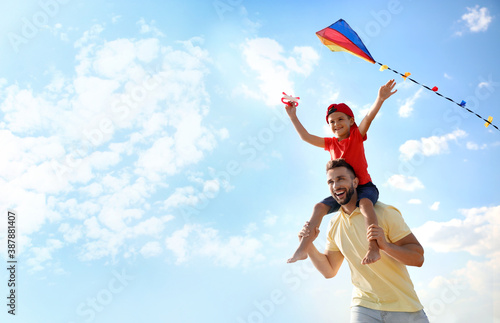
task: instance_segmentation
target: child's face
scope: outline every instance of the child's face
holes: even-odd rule
[[[349,117],[349,116],[342,112],[332,112],[328,117],[330,127],[334,135],[340,140],[344,139],[349,137],[350,132],[350,128],[354,123],[354,118]]]

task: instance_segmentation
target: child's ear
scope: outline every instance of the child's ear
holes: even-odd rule
[[[350,120],[350,126],[353,126],[355,122],[355,121],[354,117],[351,117]]]

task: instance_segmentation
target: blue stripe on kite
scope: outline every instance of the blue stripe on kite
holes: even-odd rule
[[[330,26],[328,27],[335,30],[342,34],[346,37],[353,43],[357,46],[371,58],[374,60],[373,58],[363,43],[358,35],[343,19],[339,19],[339,20]]]

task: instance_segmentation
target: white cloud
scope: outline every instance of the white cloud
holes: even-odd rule
[[[126,219],[131,218],[139,219],[143,216],[143,211],[139,209],[123,209],[119,207],[109,206],[104,206],[100,212],[98,216],[99,222],[109,229],[114,232],[118,232],[123,231],[127,228]]]
[[[30,267],[32,271],[38,271],[43,270],[46,262],[52,259],[52,254],[57,250],[63,247],[63,243],[56,239],[47,239],[45,247],[32,247],[31,250],[33,257],[27,259],[26,263]]]
[[[334,87],[332,83],[328,81],[325,77],[320,80],[320,89],[308,89],[307,94],[313,96],[317,97],[319,104],[323,107],[325,111],[328,106],[333,103],[338,103],[338,101],[340,94],[337,87]]]
[[[419,179],[415,177],[402,175],[398,174],[394,174],[396,175],[393,175],[388,179],[387,184],[397,189],[403,190],[406,191],[414,191],[418,189],[422,189],[425,187],[424,186]]]
[[[159,237],[162,233],[165,227],[165,223],[172,220],[174,216],[170,216],[158,217],[153,216],[148,218],[143,221],[138,223],[134,226],[129,226],[125,232],[126,235],[130,238],[135,238],[141,236],[148,236]]]
[[[415,102],[416,104],[417,99],[421,97],[424,88],[420,88],[414,95],[409,98],[406,99],[404,103],[400,107],[398,111],[400,117],[407,118],[407,117],[411,116],[413,109]]]
[[[203,188],[203,192],[206,196],[211,197],[217,195],[220,189],[220,184],[218,180],[217,179],[213,179],[211,180],[207,180],[204,184]]]
[[[433,203],[429,208],[434,211],[440,210],[439,209],[439,207],[440,203],[441,202],[437,201]]]
[[[91,184],[87,186],[80,188],[79,191],[88,195],[95,198],[102,194],[103,190],[103,186],[99,183],[94,182],[94,183]]]
[[[161,254],[163,250],[160,243],[156,241],[152,241],[145,244],[140,250],[140,253],[144,256],[142,257],[148,258],[157,256]]]
[[[489,321],[494,314],[494,310],[500,306],[500,282],[496,279],[500,265],[500,242],[498,238],[500,231],[500,206],[495,206],[459,210],[462,216],[445,222],[429,221],[417,228],[412,230],[424,246],[440,253],[459,252],[468,252],[477,259],[468,261],[463,268],[456,269],[446,276],[436,276],[424,291],[418,291],[427,312],[436,321],[448,323],[462,321],[467,322],[479,319],[483,321]],[[480,260],[482,256],[487,260]]]
[[[225,139],[229,138],[229,133],[228,129],[224,128],[221,128],[217,133],[220,139]]]
[[[289,57],[285,62],[287,67],[293,71],[303,75],[307,76],[311,74],[314,68],[318,63],[319,59],[319,54],[311,47],[305,46],[301,47],[299,46],[293,47],[292,55],[296,57]]]
[[[243,55],[249,67],[257,73],[257,77],[259,90],[251,91],[262,93],[259,95],[249,95],[252,97],[261,97],[267,105],[274,106],[281,103],[280,99],[283,91],[293,96],[293,83],[290,79],[291,72],[307,76],[312,72],[314,66],[318,64],[319,56],[313,48],[309,47],[294,47],[289,57],[285,56],[283,47],[275,40],[268,38],[256,38],[254,39],[247,39],[242,47]],[[247,87],[246,92],[250,91]]]
[[[76,48],[81,48],[85,45],[92,40],[94,40],[98,39],[99,35],[104,31],[104,26],[100,24],[94,24],[89,30],[84,32],[81,38],[77,40],[74,44],[75,49]]]
[[[105,170],[109,168],[110,166],[114,166],[120,162],[121,161],[121,157],[118,153],[111,151],[106,151],[104,152],[100,151],[96,151],[91,154],[88,158],[88,160],[93,169],[100,170]]]
[[[283,160],[283,156],[279,151],[273,150],[271,153],[271,157],[275,158],[279,160]]]
[[[410,204],[414,204],[417,205],[422,204],[422,201],[419,199],[411,199],[407,202]]]
[[[460,269],[455,272],[456,276],[461,277],[465,277],[471,289],[478,293],[491,294],[492,290],[498,297],[500,284],[496,281],[495,277],[500,269],[500,258],[496,257],[495,258],[485,262],[473,261],[468,262],[465,268]],[[496,304],[496,309],[500,303],[500,299],[492,297]]]
[[[146,23],[145,19],[143,18],[142,18],[136,23],[140,28],[140,33],[145,34],[152,33],[154,36],[161,37],[165,35],[155,26],[154,26],[156,22],[153,19],[150,23]]]
[[[87,241],[81,248],[79,258],[84,261],[89,261],[99,259],[105,257],[110,257],[114,260],[123,246],[126,238],[125,236],[119,233],[114,233],[110,230],[102,227],[99,221],[96,217],[92,217],[85,220],[83,224],[84,226],[84,231]]]
[[[205,257],[213,260],[215,265],[218,265],[231,268],[240,267],[247,267],[251,264],[260,262],[264,260],[264,256],[258,252],[264,246],[258,239],[248,236],[232,236],[225,238],[221,238],[218,231],[212,228],[199,225],[186,225],[181,229],[176,231],[170,236],[165,239],[166,248],[174,253],[176,260],[176,264],[181,264],[193,258],[201,257]]]
[[[13,209],[21,215],[18,217],[19,227],[23,228],[22,231],[22,235],[28,235],[38,231],[50,216],[50,210],[47,204],[45,193],[39,193],[33,190],[22,188],[17,185],[12,185],[0,178],[0,202],[1,208],[5,210],[9,209]]]
[[[0,143],[4,152],[0,157],[0,208],[5,209],[13,208],[20,214],[19,225],[22,229],[20,240],[27,241],[47,223],[57,226],[53,239],[75,247],[81,260],[91,260],[107,257],[114,259],[126,250],[139,250],[145,257],[155,255],[159,250],[157,245],[137,241],[139,237],[159,237],[173,216],[162,214],[165,210],[151,209],[151,204],[164,202],[168,176],[179,173],[187,166],[200,162],[208,152],[213,150],[219,141],[230,137],[227,128],[218,129],[205,123],[210,111],[210,98],[205,88],[206,76],[209,72],[210,58],[207,51],[198,45],[204,41],[200,38],[176,43],[172,46],[163,46],[159,38],[124,38],[109,40],[102,38],[103,25],[95,25],[76,42],[75,70],[70,75],[50,70],[48,83],[39,87],[10,84],[4,79],[0,80],[2,122],[0,126]],[[229,189],[226,183],[212,179],[204,181],[199,194],[214,196],[223,188]],[[151,24],[141,21],[137,25],[148,35],[158,36]],[[64,246],[51,244],[41,251],[40,263],[48,259],[49,251]],[[308,58],[309,52],[299,50],[296,55]]]
[[[464,268],[458,269],[444,275],[435,276],[425,288],[417,291],[428,317],[431,322],[449,323],[478,321],[483,322],[490,322],[495,315],[495,309],[500,305],[499,300],[499,284],[495,282],[495,276],[499,268],[498,263],[492,260],[483,262],[469,261]]]
[[[51,103],[46,97],[34,94],[32,89],[26,89],[20,88],[17,84],[6,86],[3,92],[3,99],[0,105],[0,109],[4,114],[3,120],[8,125],[8,129],[14,133],[34,134],[42,129],[49,129],[50,126],[58,128],[59,124],[49,124],[47,119],[55,119],[57,116]]]
[[[486,89],[490,94],[496,91],[495,90],[496,83],[491,80],[491,78],[488,80],[482,80],[482,81],[478,83],[477,88],[480,89]],[[482,94],[485,91],[479,91],[481,92],[477,92],[485,96],[485,94]]]
[[[62,223],[59,227],[58,231],[62,233],[63,233],[63,237],[66,242],[71,243],[75,243],[80,240],[83,236],[82,226],[80,225],[79,225],[72,227],[67,223]]]
[[[487,148],[487,144],[482,144],[481,146],[478,144],[470,141],[466,143],[466,148],[470,150],[480,150],[485,149]]]
[[[216,265],[232,268],[239,267],[247,267],[252,264],[261,262],[266,258],[258,251],[264,246],[258,239],[244,236],[232,236],[227,239],[227,241],[222,241],[217,237],[218,233],[215,231],[203,236],[205,242],[199,250],[200,254],[203,256],[214,259]]]
[[[472,150],[477,150],[479,149],[479,145],[473,142],[468,141],[466,145],[467,149]]]
[[[418,228],[414,230],[422,243],[438,252],[447,252],[466,251],[475,256],[487,256],[491,257],[496,254],[500,255],[500,242],[497,237],[500,232],[500,206],[494,207],[487,207],[459,210],[463,217],[462,219],[456,218],[446,222],[440,222],[430,221]]]
[[[468,29],[472,32],[477,32],[486,31],[491,23],[493,18],[490,14],[488,8],[484,7],[480,8],[478,4],[472,8],[467,7],[468,13],[464,14],[461,18],[465,22]]]
[[[68,218],[80,220],[83,220],[93,215],[97,215],[101,208],[101,205],[91,200],[87,200],[83,202],[80,202],[74,198],[70,199],[66,199],[62,198],[60,200],[56,198],[52,197],[48,199],[52,209],[57,210],[61,214],[65,214],[64,218]]]
[[[371,109],[371,104],[364,105],[362,109],[356,109],[352,111],[356,114],[355,121],[359,124],[368,113]],[[378,112],[376,118],[380,118],[383,114],[382,112]],[[350,105],[349,106],[352,108]]]
[[[186,225],[181,229],[176,231],[169,237],[165,238],[165,244],[167,249],[172,251],[176,258],[176,263],[178,264],[182,263],[186,261],[188,256],[188,243],[187,239],[190,234],[195,228],[191,225]]]
[[[192,206],[197,204],[199,201],[199,197],[196,193],[195,188],[191,186],[181,187],[175,189],[174,193],[170,194],[168,198],[164,201],[164,205],[165,209],[178,207],[184,205],[188,205]]]
[[[121,74],[131,70],[127,68],[133,64],[136,58],[135,43],[127,39],[119,39],[107,42],[96,52],[92,67],[98,74],[108,78],[114,78]],[[97,78],[96,81],[100,81]]]
[[[138,40],[136,47],[136,51],[137,59],[142,62],[149,63],[158,57],[160,53],[160,43],[158,39],[154,38],[148,38],[150,39]]]
[[[410,160],[414,155],[419,154],[426,156],[438,155],[443,153],[448,152],[449,148],[448,143],[450,141],[459,139],[467,136],[466,132],[458,129],[449,134],[445,134],[441,136],[433,136],[426,138],[422,138],[419,140],[409,140],[404,143],[399,149],[401,153],[400,158],[404,160]]]
[[[231,174],[224,172],[219,171],[211,167],[208,168],[210,178],[215,179],[217,179],[219,187],[223,188],[225,192],[229,192],[234,189],[234,187],[231,183],[231,175],[235,176],[236,175],[237,175],[239,171],[238,167],[236,167],[236,170]],[[200,182],[201,184],[204,180],[202,178]]]
[[[84,227],[83,229],[87,242],[83,244],[79,257],[82,261],[89,261],[99,259],[105,257],[109,257],[114,261],[120,252],[125,250],[128,242],[133,245],[135,239],[142,236],[158,238],[163,231],[165,223],[172,220],[173,216],[164,216],[162,217],[151,217],[141,222],[136,222],[136,225],[124,227],[119,231],[115,231],[102,225],[101,221],[96,217],[92,217],[84,221]],[[126,214],[121,216],[127,218],[134,218],[137,216],[131,210],[127,210]]]
[[[163,206],[165,209],[176,208],[184,206],[194,206],[200,204],[205,205],[209,200],[217,197],[220,191],[221,187],[225,187],[225,184],[218,179],[213,178],[208,180],[195,176],[191,176],[190,180],[196,183],[202,188],[198,189],[192,186],[179,187],[165,199]]]
[[[482,83],[481,81],[478,85],[478,89],[479,88],[491,87],[491,83],[484,81]]]
[[[247,236],[253,232],[257,231],[259,228],[257,224],[253,222],[251,222],[245,227],[243,231],[244,231]]]
[[[277,222],[278,218],[278,216],[270,213],[271,212],[267,212],[268,214],[264,220],[265,221],[263,221],[265,225],[270,227],[274,226]]]
[[[251,90],[247,84],[240,84],[233,89],[232,94],[233,97],[240,97],[242,96],[247,99],[258,100],[262,99],[262,95],[257,91],[255,91]]]
[[[153,145],[145,151],[141,153],[138,161],[136,165],[138,174],[146,176],[149,180],[160,181],[163,175],[172,175],[176,173],[178,169],[175,160],[174,139],[169,136],[165,136],[155,141]],[[197,159],[201,159],[202,155],[198,154]]]

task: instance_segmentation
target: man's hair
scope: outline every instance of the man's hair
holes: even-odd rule
[[[327,163],[326,168],[326,172],[327,172],[332,169],[340,167],[344,167],[348,169],[352,174],[353,177],[351,178],[356,178],[356,175],[354,170],[353,167],[342,158],[337,159],[331,160]]]

